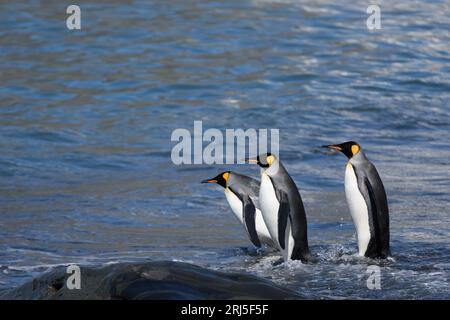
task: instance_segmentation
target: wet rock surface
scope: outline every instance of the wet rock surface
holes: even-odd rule
[[[187,263],[163,261],[161,262],[135,263],[121,263],[97,268],[93,267],[81,267],[81,288],[69,290],[66,284],[71,274],[66,273],[67,268],[63,266],[58,267],[40,276],[20,287],[0,293],[0,299],[47,299],[51,300],[90,299],[129,299],[134,300],[157,299],[295,299],[302,298],[298,294],[275,284],[267,280],[246,274],[226,273],[211,270]]]

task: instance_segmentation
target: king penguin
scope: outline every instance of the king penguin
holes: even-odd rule
[[[227,200],[233,212],[239,221],[243,224],[252,243],[258,248],[265,244],[271,247],[276,247],[264,222],[259,206],[258,195],[259,197],[259,181],[244,175],[229,171],[226,171],[219,174],[215,177],[211,179],[203,180],[202,183],[215,183],[225,188],[224,192]]]
[[[359,255],[371,258],[386,258],[390,255],[389,242],[389,212],[386,193],[383,184],[375,166],[368,160],[359,144],[353,141],[343,143],[324,146],[341,152],[349,158],[346,168],[345,175],[345,190],[346,198],[353,221],[356,228]]]
[[[259,194],[259,200],[263,217],[272,238],[282,252],[284,261],[293,260],[300,260],[303,262],[309,262],[310,258],[307,236],[307,221],[302,199],[295,183],[286,170],[283,165],[275,155],[269,153],[250,159],[245,159],[250,163],[257,163],[261,168],[261,182]]]

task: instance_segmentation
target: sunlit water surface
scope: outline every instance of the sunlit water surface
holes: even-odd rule
[[[179,1],[118,1],[82,3],[82,31],[68,31],[65,26],[65,5],[59,1],[2,2],[0,13],[0,288],[16,287],[54,265],[73,263],[92,266],[123,261],[172,260],[189,262],[213,269],[254,274],[286,286],[309,298],[390,298],[413,299],[450,298],[449,280],[450,128],[450,6],[448,1],[382,1],[382,29],[371,32],[366,27],[366,1]],[[278,254],[252,249],[243,229],[232,215],[220,188],[202,185],[198,182],[228,168],[258,177],[258,168],[245,165],[173,165],[171,159],[171,132],[178,127],[192,130],[194,120],[202,120],[204,128],[280,128],[281,158],[302,192],[309,224],[309,243],[319,262],[310,266],[292,262],[273,267]],[[359,141],[380,172],[388,194],[391,216],[392,259],[384,262],[370,261],[356,257],[355,231],[346,206],[343,185],[345,157],[326,153],[317,146],[351,139]],[[367,289],[367,266],[374,264],[381,266],[381,290]]]

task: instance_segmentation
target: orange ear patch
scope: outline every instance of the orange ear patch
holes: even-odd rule
[[[227,181],[229,176],[229,173],[228,172],[224,172],[226,173],[222,173],[224,174],[222,175],[225,181]]]
[[[272,155],[271,155],[267,157],[267,161],[269,165],[270,166],[271,166],[275,159],[276,158]]]
[[[352,144],[351,150],[353,155],[355,155],[359,152],[360,148],[358,145],[354,144],[353,146]]]

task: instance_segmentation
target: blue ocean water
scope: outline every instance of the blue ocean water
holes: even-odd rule
[[[292,288],[311,298],[450,299],[450,211],[450,146],[450,3],[446,1],[380,1],[382,30],[367,30],[367,1],[297,1],[293,0],[197,1],[79,1],[82,13],[82,31],[69,31],[66,27],[66,5],[58,1],[36,1],[0,3],[0,288],[14,288],[54,265],[72,263],[98,265],[120,261],[162,260],[185,261],[218,270],[252,273]],[[258,176],[258,168],[245,165],[173,165],[171,133],[178,128],[192,129],[195,120],[201,120],[206,128],[280,128],[280,157],[300,188],[307,212],[311,250],[319,257],[319,264],[305,265],[294,262],[273,267],[277,254],[254,251],[241,226],[235,220],[220,189],[198,183],[227,169]],[[324,152],[319,145],[356,139],[379,170],[387,191],[391,214],[392,260],[378,264],[381,269],[381,290],[367,289],[367,266],[376,262],[356,258],[355,231],[346,205],[343,186],[345,157]]]

